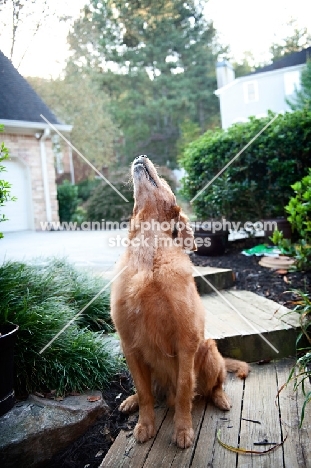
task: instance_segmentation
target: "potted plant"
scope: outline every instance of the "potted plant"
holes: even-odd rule
[[[0,416],[1,416],[10,410],[13,406],[15,401],[14,384],[14,346],[18,329],[18,325],[10,324],[0,325],[0,372],[1,376],[0,383]]]
[[[197,246],[196,254],[204,256],[212,256],[223,255],[227,246],[228,242],[228,231],[224,225],[222,221],[216,220],[212,220],[208,221],[197,221],[191,224],[194,234],[195,241]]]

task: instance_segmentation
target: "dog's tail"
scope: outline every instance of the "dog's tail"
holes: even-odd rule
[[[233,372],[237,375],[236,376],[242,379],[245,379],[248,375],[250,371],[248,364],[246,362],[233,359],[229,358],[224,358],[225,362],[225,365],[228,372]]]

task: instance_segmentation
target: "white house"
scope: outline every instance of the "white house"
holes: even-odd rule
[[[311,47],[301,51],[293,53],[283,58],[248,75],[235,79],[234,72],[231,65],[226,61],[218,62],[216,66],[217,82],[218,89],[214,93],[219,97],[222,126],[224,129],[236,122],[242,122],[247,121],[250,116],[262,117],[267,115],[268,110],[279,113],[291,110],[286,101],[294,98],[296,89],[299,89],[301,72],[311,54]]]

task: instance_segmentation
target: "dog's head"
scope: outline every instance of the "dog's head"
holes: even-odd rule
[[[134,159],[131,169],[134,187],[134,198],[135,202],[134,206],[133,217],[141,221],[151,221],[152,219],[160,223],[169,223],[171,227],[167,231],[171,230],[171,235],[176,237],[182,240],[183,247],[190,250],[196,250],[196,246],[194,240],[192,230],[188,222],[188,219],[177,204],[175,196],[166,181],[158,175],[157,171],[153,164],[147,156],[141,155]]]

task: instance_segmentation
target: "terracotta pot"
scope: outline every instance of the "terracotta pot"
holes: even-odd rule
[[[14,406],[15,400],[15,395],[13,387],[14,377],[13,369],[14,363],[14,346],[17,332],[19,327],[13,324],[6,324],[4,325],[0,325],[0,375],[1,373],[0,382],[0,416],[1,416],[10,410]]]

